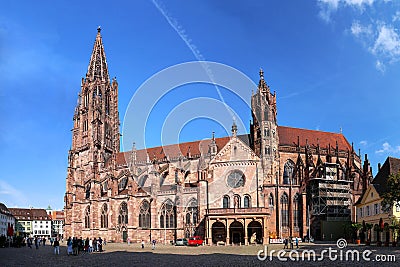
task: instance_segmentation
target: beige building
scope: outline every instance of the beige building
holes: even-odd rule
[[[45,209],[41,209],[29,208],[30,209],[22,208],[8,208],[16,219],[16,230],[18,235],[31,236],[43,236],[50,237],[51,231],[51,217],[47,214]]]
[[[381,241],[383,242],[387,241],[392,242],[394,238],[396,240],[398,233],[394,234],[392,229],[386,227],[391,225],[394,218],[400,219],[400,207],[395,206],[388,212],[383,211],[381,202],[383,201],[382,195],[386,190],[387,180],[390,174],[395,174],[400,171],[400,159],[388,157],[383,165],[379,170],[375,178],[363,195],[356,204],[357,214],[357,222],[363,224],[371,224],[374,226],[368,234],[365,230],[365,240],[367,240],[369,234],[371,242]],[[384,231],[376,231],[377,228],[382,228],[383,225]]]
[[[277,125],[276,93],[272,93],[261,69],[259,82],[251,99],[252,117],[249,134],[237,135],[237,126],[233,124],[230,136],[217,138],[210,132],[210,139],[137,150],[133,144],[132,151],[120,152],[120,126],[118,106],[118,83],[116,79],[110,80],[100,29],[99,28],[86,75],[82,80],[81,87],[73,118],[72,145],[69,152],[65,200],[65,239],[70,236],[97,237],[118,242],[129,239],[135,242],[155,240],[162,243],[168,243],[178,238],[200,235],[208,244],[234,244],[267,243],[270,238],[294,236],[303,237],[310,231],[315,238],[322,239],[326,231],[339,226],[345,221],[356,220],[351,208],[370,183],[371,172],[367,158],[363,163],[343,134],[317,131]],[[138,129],[145,127],[138,124]]]

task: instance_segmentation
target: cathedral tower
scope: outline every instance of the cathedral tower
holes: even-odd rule
[[[75,112],[73,117],[72,144],[71,148],[69,152],[68,163],[67,185],[65,198],[66,220],[66,230],[73,223],[82,223],[80,214],[74,214],[78,209],[71,209],[75,202],[81,202],[86,199],[90,199],[94,182],[99,180],[99,173],[101,169],[107,166],[113,166],[115,163],[115,157],[120,149],[119,119],[118,106],[118,84],[115,77],[111,82],[109,76],[107,62],[102,40],[100,27],[99,26],[85,79],[82,77],[81,87]]]
[[[252,117],[252,122],[250,126],[250,132],[251,147],[261,159],[262,168],[264,171],[264,183],[275,183],[273,177],[277,178],[279,174],[279,154],[278,149],[279,139],[277,129],[276,114],[277,116],[276,101],[276,97],[275,93],[272,94],[269,87],[264,80],[264,73],[262,69],[259,71],[260,78],[256,94],[253,94],[251,99]]]

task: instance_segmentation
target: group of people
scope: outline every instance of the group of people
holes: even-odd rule
[[[154,250],[156,246],[156,241],[154,238],[151,242],[152,246],[152,250]],[[141,244],[141,248],[144,249],[145,247],[145,242],[142,238]],[[130,244],[130,240],[129,238],[129,243],[127,244]]]
[[[46,244],[46,238],[44,237],[36,236],[34,237],[30,237],[26,238],[26,242],[28,247],[32,249],[32,245],[34,244],[37,250],[38,248],[39,250],[39,246],[43,245],[44,247]],[[59,249],[60,243],[58,238],[54,238],[52,237],[48,240],[50,240],[50,245],[54,247],[54,254],[58,255],[59,253]]]
[[[69,237],[67,241],[67,254],[70,255],[79,255],[80,252],[90,252],[88,253],[97,252],[102,252],[103,250],[103,245],[106,245],[106,241],[104,240],[100,237],[91,239],[88,236],[86,239],[74,237],[73,238]]]
[[[26,242],[29,248],[32,248],[33,243],[34,244],[37,250],[38,248],[39,250],[39,246],[43,245],[44,247],[46,244],[46,239],[45,237],[35,236],[33,237],[28,237],[26,240]]]
[[[299,247],[298,245],[299,241],[298,237],[295,237],[293,241],[293,236],[292,238],[291,236],[286,238],[283,240],[284,248],[282,249],[289,249],[289,245],[291,250],[292,249],[294,248],[294,245],[296,245],[296,249],[300,248]]]

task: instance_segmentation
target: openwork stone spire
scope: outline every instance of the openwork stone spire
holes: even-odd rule
[[[86,79],[93,81],[98,79],[102,81],[109,81],[108,67],[107,64],[106,57],[102,41],[101,32],[101,30],[100,25],[97,30],[98,31],[94,45],[89,64],[88,69],[86,76]]]

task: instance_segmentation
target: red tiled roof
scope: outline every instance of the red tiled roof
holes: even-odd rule
[[[167,157],[170,159],[174,158],[178,158],[180,156],[187,156],[190,154],[192,157],[197,155],[204,154],[208,153],[208,147],[212,139],[208,139],[204,140],[200,140],[178,144],[168,145],[150,148],[145,149],[137,150],[136,158],[138,162],[143,162],[147,161],[147,154],[152,161],[155,157],[158,160],[163,160]],[[116,159],[118,165],[125,164],[126,160],[130,158],[130,151],[128,152],[122,152],[117,154]],[[220,138],[215,138],[218,149],[221,149],[229,141],[230,137],[224,137]]]
[[[320,148],[327,148],[330,143],[332,150],[336,148],[336,141],[340,150],[346,151],[351,149],[351,145],[341,133],[335,133],[304,129],[282,126],[278,126],[279,141],[280,145],[288,145],[292,146],[297,145],[298,136],[299,136],[300,146],[304,148],[307,139],[309,146],[316,146],[319,142]],[[211,139],[206,139],[178,144],[162,146],[138,150],[137,151],[137,161],[141,162],[145,162],[148,154],[150,160],[156,159],[159,160],[165,160],[167,155],[170,159],[188,155],[190,150],[191,157],[193,156],[207,153]],[[128,152],[121,152],[116,155],[116,160],[118,165],[122,165],[126,164],[126,160],[130,158],[130,151]],[[220,138],[215,138],[218,149],[218,151],[227,144],[231,137],[224,137]],[[240,135],[239,138],[248,143],[245,139],[248,139],[248,135]]]
[[[51,220],[51,216],[48,215],[45,209],[36,209],[16,208],[8,208],[17,220]]]
[[[309,145],[317,146],[318,142],[321,148],[326,148],[330,145],[332,149],[335,149],[337,141],[339,150],[345,150],[343,151],[351,150],[351,146],[343,134],[339,133],[324,132],[322,131],[304,129],[288,127],[284,126],[278,126],[279,141],[280,145],[297,145],[298,139],[299,136],[300,147],[305,147],[307,139]]]

